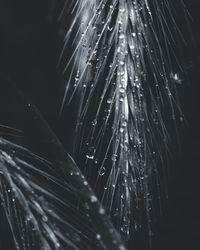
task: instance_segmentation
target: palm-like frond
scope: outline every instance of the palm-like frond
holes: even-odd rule
[[[5,213],[12,232],[11,237],[13,237],[16,249],[109,249],[125,249],[118,234],[113,227],[89,185],[71,157],[67,154],[59,141],[40,114],[36,107],[27,100],[27,97],[16,88],[11,86],[7,80],[4,85],[1,80],[1,87],[4,86],[4,95],[9,98],[4,100],[5,102],[16,99],[20,112],[24,117],[23,121],[29,122],[27,125],[18,121],[22,117],[18,116],[11,121],[6,119],[8,125],[0,125],[0,199],[2,207]],[[40,153],[33,153],[35,144],[37,149]],[[18,124],[17,129],[13,129],[13,124]],[[11,111],[13,107],[9,107]]]
[[[158,0],[153,1],[123,0],[83,0],[68,2],[68,9],[72,14],[72,23],[65,36],[65,45],[61,56],[61,60],[66,49],[66,54],[69,59],[66,63],[64,70],[67,80],[61,111],[66,103],[76,108],[76,125],[74,129],[74,138],[73,150],[75,159],[103,203],[118,229],[126,239],[132,238],[134,232],[144,223],[148,229],[149,235],[151,235],[151,227],[152,191],[154,184],[159,186],[159,176],[155,161],[162,161],[162,148],[167,148],[168,135],[165,123],[165,109],[169,114],[166,118],[175,119],[175,108],[177,104],[176,87],[174,83],[170,81],[170,75],[173,71],[173,63],[170,56],[173,52],[173,46],[174,34],[179,32],[173,16],[173,8],[170,1]]]
[[[0,143],[0,198],[9,223],[11,228],[15,243],[17,249],[96,249],[125,249],[120,242],[119,237],[115,232],[105,215],[104,210],[99,204],[96,197],[89,188],[87,183],[82,175],[71,159],[71,164],[65,172],[69,174],[64,175],[56,166],[34,154],[22,147],[1,138]]]

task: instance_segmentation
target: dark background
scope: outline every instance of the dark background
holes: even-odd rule
[[[181,30],[187,42],[187,45],[180,44],[180,50],[182,50],[185,63],[184,68],[185,74],[183,83],[179,88],[182,109],[186,119],[186,123],[180,127],[180,140],[181,150],[174,148],[173,159],[170,164],[169,197],[164,214],[158,221],[153,243],[153,250],[162,249],[180,250],[182,249],[193,250],[200,249],[200,207],[199,203],[200,195],[200,151],[199,147],[200,141],[200,114],[199,110],[200,104],[200,34],[200,0],[189,0],[185,2],[191,16],[189,29],[183,20],[184,16],[181,15],[178,8],[176,10],[178,22]],[[25,0],[0,0],[0,72],[4,75],[9,76],[16,85],[28,95],[34,102],[55,131],[57,130],[58,114],[60,98],[60,78],[58,70],[56,68],[61,42],[58,30],[58,24],[52,10],[54,7],[54,1],[40,0],[31,1]],[[139,243],[130,243],[130,249],[146,249],[146,244],[139,240]],[[1,229],[0,237],[5,244],[7,240],[3,229]],[[170,0],[178,3],[178,1]],[[59,8],[55,11],[59,12]],[[4,107],[5,110],[9,107]]]

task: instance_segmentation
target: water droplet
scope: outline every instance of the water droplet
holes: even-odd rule
[[[60,246],[60,243],[58,242],[57,241],[56,245],[59,249]]]
[[[97,120],[96,119],[92,121],[92,126],[96,126],[97,122]]]
[[[108,26],[107,29],[110,31],[112,31],[113,27]]]
[[[124,128],[122,127],[120,127],[120,133],[123,133],[124,132]]]
[[[117,159],[117,154],[113,154],[112,157],[112,161],[114,161],[114,163]]]
[[[121,67],[122,66],[125,64],[124,61],[120,61],[119,63]]]
[[[95,152],[95,148],[94,147],[90,147],[88,151],[88,155],[87,153],[86,158],[91,160],[94,159]]]
[[[47,216],[43,216],[42,219],[44,222],[47,222],[48,220]]]
[[[122,244],[120,245],[119,246],[119,250],[125,250],[125,248]]]
[[[125,8],[120,8],[119,11],[120,12],[122,13],[125,12]]]
[[[101,239],[101,235],[99,234],[97,234],[96,237],[96,239],[100,240]]]
[[[124,39],[125,37],[125,35],[121,33],[119,36],[119,39]]]
[[[108,104],[112,103],[112,98],[108,98],[107,102]]]
[[[86,158],[91,160],[95,158],[94,157],[93,155],[86,155]]]
[[[101,215],[105,214],[105,209],[102,207],[100,207],[99,212],[99,214],[103,214]]]
[[[92,203],[97,202],[97,197],[93,195],[90,197],[90,199]]]
[[[80,79],[79,78],[77,75],[75,78],[75,82],[76,82]]]
[[[121,125],[122,127],[126,127],[127,126],[127,122],[128,121],[124,120]]]
[[[105,173],[105,169],[106,171],[105,167],[101,167],[98,173],[99,173],[100,176],[103,176]]]

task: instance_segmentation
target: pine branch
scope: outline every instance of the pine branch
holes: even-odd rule
[[[163,147],[167,151],[168,132],[166,126],[166,119],[175,120],[177,106],[179,110],[175,82],[170,79],[173,74],[173,63],[171,59],[175,58],[173,50],[174,34],[180,33],[176,25],[170,1],[162,0],[147,1],[131,0],[105,0],[81,1],[70,2],[69,11],[72,15],[72,23],[65,37],[65,45],[61,54],[61,61],[66,57],[65,52],[66,51],[68,60],[63,71],[67,79],[61,112],[67,104],[75,103],[76,111],[76,125],[74,129],[74,139],[73,150],[75,159],[98,196],[103,202],[116,227],[127,240],[133,237],[134,233],[144,224],[147,228],[150,237],[152,233],[151,222],[151,214],[153,198],[153,191],[155,184],[159,190],[159,177],[160,173],[156,163],[164,161]],[[165,116],[166,107],[170,114]]]

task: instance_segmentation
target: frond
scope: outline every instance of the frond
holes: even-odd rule
[[[1,207],[6,215],[11,231],[11,237],[13,237],[16,249],[92,249],[124,249],[119,235],[114,229],[103,208],[94,194],[88,183],[70,155],[68,155],[60,142],[47,123],[36,108],[24,94],[7,79],[4,76],[1,80],[1,93],[3,93],[1,100],[1,106],[3,110],[0,115],[1,122],[0,129],[0,197]]]
[[[145,0],[91,0],[68,2],[68,11],[72,16],[72,23],[65,36],[65,44],[60,58],[63,63],[68,58],[64,68],[64,74],[66,78],[66,87],[61,110],[67,105],[75,110],[76,116],[74,132],[73,155],[78,164],[84,172],[87,179],[106,208],[107,212],[112,218],[116,227],[126,239],[132,238],[135,232],[145,225],[150,236],[152,232],[151,225],[151,215],[153,196],[153,191],[155,184],[159,190],[159,174],[163,175],[155,162],[163,162],[163,149],[167,149],[168,134],[165,120],[174,120],[176,116],[176,109],[179,109],[175,83],[171,81],[170,77],[173,72],[175,56],[173,51],[175,38],[179,32],[174,19],[173,7],[170,1],[160,0],[151,1]]]
[[[14,238],[16,249],[108,249],[125,249],[121,243],[119,237],[115,232],[104,213],[104,209],[99,204],[96,197],[92,192],[83,176],[75,165],[73,161],[68,159],[68,167],[65,175],[55,165],[24,148],[8,141],[0,137],[0,199],[5,212]]]

